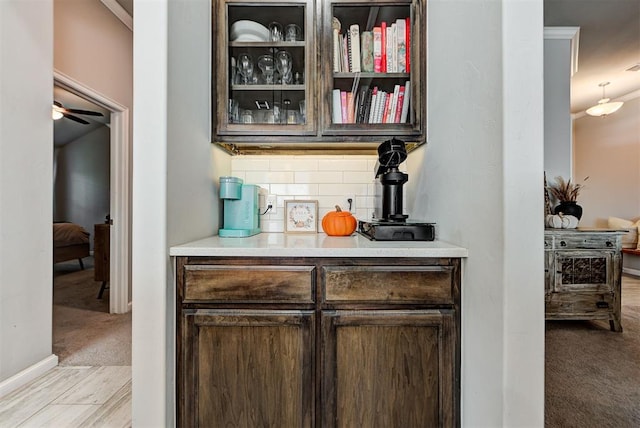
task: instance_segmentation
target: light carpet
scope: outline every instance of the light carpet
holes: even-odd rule
[[[85,270],[81,270],[77,261],[55,264],[54,269],[53,308],[53,353],[59,357],[59,364],[63,366],[131,366],[131,312],[124,314],[109,314],[109,289],[105,291],[102,299],[96,299],[101,283],[94,281],[93,258],[84,258]]]
[[[608,321],[546,321],[545,378],[545,426],[549,428],[590,427],[608,427],[623,428],[640,427],[640,279],[624,275],[622,290],[622,334],[610,331]]]

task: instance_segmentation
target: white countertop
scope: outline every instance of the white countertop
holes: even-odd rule
[[[170,248],[170,256],[262,256],[285,257],[440,257],[447,258],[468,257],[468,250],[442,241],[371,241],[356,233],[347,237],[332,237],[323,233],[309,234],[262,233],[250,237],[242,238],[222,238],[218,236],[214,236],[176,246]]]

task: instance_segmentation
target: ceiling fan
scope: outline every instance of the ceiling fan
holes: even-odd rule
[[[54,101],[52,108],[52,118],[55,120],[61,119],[63,117],[67,118],[76,122],[86,125],[90,123],[84,119],[76,116],[74,114],[93,116],[104,116],[102,113],[88,110],[75,109],[69,108],[65,108],[60,102]]]

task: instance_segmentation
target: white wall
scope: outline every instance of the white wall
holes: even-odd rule
[[[585,177],[589,177],[579,197],[579,203],[583,208],[583,216],[581,220],[581,226],[607,227],[607,220],[609,216],[631,219],[640,218],[640,97],[625,102],[622,108],[614,114],[604,117],[583,116],[575,120],[574,152],[575,160],[575,177],[580,184]]]
[[[51,118],[51,107],[53,99],[53,47],[51,42],[53,9],[52,0],[26,1],[0,1],[0,383],[47,358],[54,366],[58,361],[52,354],[52,192],[53,126]]]
[[[571,75],[571,46],[572,42],[570,38],[545,38],[544,43],[544,168],[548,183],[552,184],[557,176],[567,179],[572,177],[573,168],[572,147],[572,122],[570,106],[571,95],[570,91]]]
[[[438,238],[469,248],[469,258],[464,262],[462,297],[462,426],[485,427],[514,426],[544,426],[544,334],[542,192],[543,151],[542,1],[431,1],[429,8],[428,66],[428,145],[421,149],[422,165],[412,162],[410,173],[420,183],[413,193],[415,207],[427,213],[427,218],[436,222]]]
[[[63,146],[56,148],[56,161],[54,189],[54,221],[69,221],[82,225],[91,235],[90,243],[93,250],[94,224],[104,223],[106,215],[110,213],[110,131],[105,125]]]
[[[463,333],[462,414],[464,426],[543,426],[544,333],[542,199],[542,57],[542,1],[496,0],[461,1],[433,0],[429,8],[429,147],[421,149],[423,158],[409,174],[419,180],[413,206],[438,222],[441,238],[469,248],[470,255],[463,272]],[[203,76],[204,58],[208,56],[207,24],[210,14],[207,1],[178,2],[136,2],[135,74],[134,181],[134,276],[133,423],[138,426],[167,426],[173,422],[172,380],[173,294],[172,270],[166,252],[172,243],[204,236],[217,225],[216,212],[192,208],[216,206],[215,192],[208,192],[212,179],[224,173],[204,167],[203,161],[226,169],[227,160],[214,148],[203,149],[206,138],[200,134],[205,119],[196,111],[204,107],[209,88],[209,76]]]
[[[213,177],[230,173],[228,155],[210,145],[210,4],[209,0],[179,1],[158,0],[151,2],[137,2],[135,6],[134,26],[135,30],[134,49],[135,112],[133,171],[133,299],[135,306],[133,313],[133,426],[171,426],[174,420],[173,399],[174,390],[174,296],[173,271],[167,249],[172,245],[215,234],[218,223],[218,204]],[[219,167],[220,171],[213,169],[212,165]]]

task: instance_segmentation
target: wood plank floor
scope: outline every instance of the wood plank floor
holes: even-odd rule
[[[58,366],[26,385],[0,399],[0,428],[21,427],[63,427],[67,428],[80,427],[131,427],[131,366],[75,367]]]

